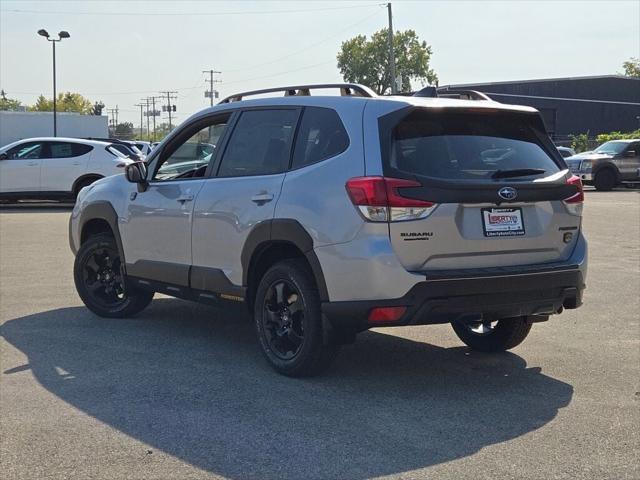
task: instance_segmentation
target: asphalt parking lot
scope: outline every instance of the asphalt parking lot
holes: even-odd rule
[[[0,318],[2,322],[0,378],[1,468],[5,479],[79,478],[86,479],[195,479],[208,478],[303,479],[426,478],[639,479],[640,475],[640,191],[622,190],[608,193],[587,192],[584,226],[590,245],[590,269],[584,307],[535,326],[527,340],[510,353],[493,356],[471,352],[458,341],[449,326],[379,329],[360,335],[356,345],[345,347],[331,371],[321,378],[297,380],[277,376],[263,361],[246,315],[241,309],[226,311],[163,297],[134,319],[105,321],[91,314],[81,304],[72,282],[72,258],[67,239],[68,208],[31,206],[0,209]]]

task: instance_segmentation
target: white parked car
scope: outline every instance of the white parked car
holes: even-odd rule
[[[112,144],[105,142],[71,138],[46,137],[20,140],[0,148],[0,199],[6,200],[29,199],[49,199],[74,198],[82,188],[103,177],[123,173],[124,167],[133,161],[114,148]]]

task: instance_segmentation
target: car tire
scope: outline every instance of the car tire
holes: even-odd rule
[[[106,234],[99,234],[91,237],[82,244],[76,256],[74,267],[74,278],[76,289],[80,297],[89,310],[102,317],[111,318],[122,318],[132,316],[143,310],[152,300],[154,293],[141,290],[129,285],[124,286],[127,280],[123,277],[117,245],[113,236]]]
[[[76,199],[79,193],[82,189],[83,188],[90,185],[101,178],[102,177],[90,177],[82,180],[77,183],[75,187],[73,192],[73,196],[74,200]]]
[[[605,169],[601,170],[595,175],[594,181],[594,185],[597,191],[611,191],[616,185],[616,175],[614,171],[610,168]]]
[[[336,343],[326,341],[323,329],[320,298],[317,287],[305,263],[297,258],[276,263],[265,273],[259,283],[254,304],[254,319],[257,336],[264,355],[268,362],[278,373],[293,377],[300,377],[317,375],[326,369],[337,354],[339,347]]]
[[[496,322],[475,323],[453,322],[452,326],[456,334],[466,345],[475,350],[486,352],[500,352],[508,350],[515,347],[524,341],[530,331],[532,326],[532,321],[528,316],[517,317],[502,319]]]

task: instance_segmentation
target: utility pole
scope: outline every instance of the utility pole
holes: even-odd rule
[[[175,91],[162,91],[161,94],[166,95],[167,104],[166,108],[167,108],[169,124],[169,129],[172,130],[172,119],[171,114],[172,110],[171,99],[177,99],[177,97],[172,94],[176,94],[179,92]]]
[[[214,74],[220,74],[223,72],[212,70],[214,69],[209,69],[211,70],[205,70],[201,72],[209,75],[209,91],[205,91],[205,98],[210,98],[210,106],[213,106],[214,95],[213,84],[216,83],[221,83],[217,80],[214,80]]]
[[[115,137],[115,131],[117,123],[117,114],[118,112],[117,105],[115,109],[107,109],[110,118],[109,122],[112,128],[113,137]]]
[[[153,131],[152,136],[154,143],[155,141],[156,127],[156,109],[155,102],[157,97],[153,96],[151,98],[152,105],[153,125]]]
[[[150,99],[146,98],[141,100],[141,101],[145,103],[143,104],[145,108],[145,115],[147,119],[147,140],[151,139],[150,138],[149,118],[149,100]]]
[[[397,94],[398,92],[396,81],[396,74],[395,61],[393,41],[393,35],[392,12],[392,7],[391,2],[387,3],[388,15],[388,32],[389,54],[389,64],[391,79],[391,90],[392,94]]]
[[[135,104],[135,106],[139,106],[140,108],[140,124],[139,135],[142,136],[143,128],[143,110],[144,104],[140,103],[141,104]]]

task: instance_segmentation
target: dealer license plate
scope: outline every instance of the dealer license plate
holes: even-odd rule
[[[522,208],[483,208],[482,211],[484,234],[487,237],[518,236],[523,236],[525,232],[522,212]]]

